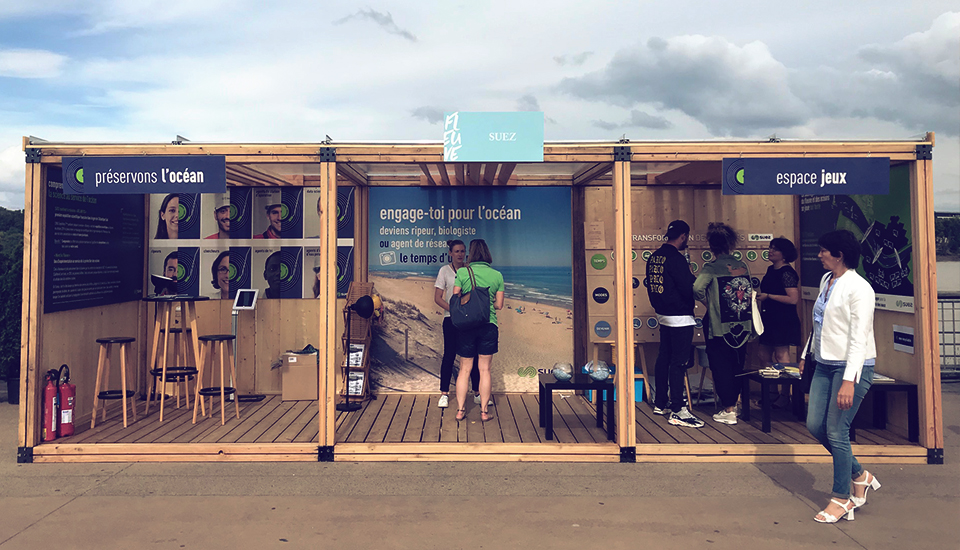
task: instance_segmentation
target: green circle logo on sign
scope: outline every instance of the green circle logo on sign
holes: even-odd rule
[[[641,257],[644,261],[648,261],[652,254],[649,250],[646,250],[641,253]]]
[[[744,184],[744,169],[741,169],[736,172],[736,180],[740,185]]]
[[[80,184],[84,183],[83,174],[83,168],[79,168],[75,173],[75,177],[76,179]]]
[[[764,250],[763,252],[762,250],[761,256],[765,261],[769,261],[769,250]]]
[[[732,254],[735,259],[739,261],[742,260],[743,255],[742,254],[740,251],[734,251],[733,254]]]
[[[699,265],[695,262],[691,261],[689,265],[692,273],[697,273],[699,269]]]
[[[752,250],[751,250],[746,253],[746,255],[747,259],[752,262],[757,260],[758,256],[756,251]]]
[[[638,257],[638,255],[636,251],[634,250],[632,250],[632,261],[636,261],[636,260]]]
[[[701,257],[703,260],[707,262],[712,260],[713,256],[711,252],[709,251],[706,251],[702,252]]]
[[[607,260],[604,254],[598,253],[591,257],[591,264],[594,269],[598,270],[602,270],[607,266]]]

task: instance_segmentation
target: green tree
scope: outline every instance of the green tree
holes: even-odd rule
[[[935,219],[935,229],[936,247],[937,257],[943,257],[956,256],[960,255],[960,215],[953,217],[943,217]]]
[[[23,245],[23,210],[11,211],[0,207],[0,377],[19,376],[20,359],[22,299]]]

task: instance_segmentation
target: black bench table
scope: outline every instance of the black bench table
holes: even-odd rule
[[[907,393],[908,440],[912,442],[919,442],[919,423],[918,388],[916,384],[898,380],[889,380],[879,381],[875,380],[868,391],[868,395],[873,394],[872,424],[875,429],[886,429],[887,411],[887,393],[894,391],[900,391]],[[851,426],[851,440],[855,439],[855,430]]]
[[[775,378],[767,378],[760,375],[757,371],[741,374],[742,382],[741,396],[742,410],[742,419],[750,421],[750,381],[759,383],[761,387],[761,431],[768,434],[771,430],[771,414],[772,406],[769,389],[772,384],[786,384],[790,386],[790,399],[794,415],[800,420],[805,420],[804,407],[804,395],[801,389],[801,381],[800,377],[782,376]]]
[[[548,441],[553,439],[553,419],[552,392],[558,390],[592,390],[597,392],[598,402],[596,407],[597,413],[597,428],[603,428],[604,405],[605,401],[607,411],[607,436],[609,440],[614,440],[614,404],[613,397],[614,385],[612,379],[597,381],[582,373],[576,373],[569,381],[558,381],[551,372],[547,374],[539,374],[539,426],[545,428],[545,437]]]

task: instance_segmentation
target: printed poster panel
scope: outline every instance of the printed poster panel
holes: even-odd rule
[[[144,276],[143,270],[145,217],[143,197],[138,195],[69,195],[64,193],[62,169],[51,165],[47,170],[47,211],[45,223],[44,313],[50,313],[138,300],[142,297]]]
[[[499,311],[499,350],[492,360],[493,392],[536,391],[538,371],[549,371],[556,362],[573,362],[571,226],[570,189],[557,187],[497,188],[406,188],[378,187],[370,189],[370,235],[369,252],[370,280],[385,303],[384,319],[375,325],[371,365],[372,383],[381,389],[400,391],[437,391],[444,344],[442,332],[443,309],[435,303],[435,284],[439,269],[450,261],[447,244],[448,239],[461,239],[467,247],[472,239],[481,238],[489,244],[494,266],[505,278],[505,307]]]
[[[876,295],[876,309],[914,313],[914,299],[910,205],[909,174],[907,165],[891,167],[889,195],[842,195],[802,197],[800,218],[801,234],[800,253],[802,294],[804,299],[816,299],[819,289],[819,283],[825,271],[817,257],[819,251],[818,240],[821,235],[835,229],[849,229],[861,242],[861,262],[857,272],[872,284]]]

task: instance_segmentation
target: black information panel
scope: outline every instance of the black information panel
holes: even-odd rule
[[[49,313],[112,304],[141,299],[143,291],[144,226],[145,228],[144,199],[142,195],[64,195],[62,171],[60,167],[47,167],[47,210],[45,230],[44,313]]]

